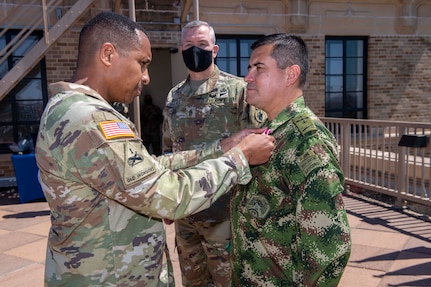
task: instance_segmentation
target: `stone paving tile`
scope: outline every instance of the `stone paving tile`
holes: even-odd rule
[[[338,286],[339,287],[373,287],[377,286],[382,279],[378,277],[383,271],[361,268],[348,266],[345,270],[342,278]]]
[[[46,250],[46,246],[47,240],[48,239],[44,238],[43,239],[27,244],[5,251],[4,254],[17,257],[36,262],[43,263],[45,262]]]
[[[9,286],[2,283],[4,282],[1,279],[3,275],[8,274],[14,275],[15,271],[16,271],[35,264],[33,261],[21,258],[14,256],[7,255],[3,253],[0,253],[0,286]]]
[[[353,244],[352,248],[352,252],[349,261],[348,265],[353,267],[370,269],[384,271],[390,269],[393,264],[393,260],[396,259],[400,252],[399,250],[387,249],[381,248],[377,248],[363,245]],[[373,260],[373,258],[381,258],[381,260]]]
[[[362,222],[356,226],[357,229],[375,231],[387,232],[394,233],[398,232],[391,227],[390,227],[387,222],[381,219],[370,219],[366,218],[368,219],[362,219],[361,218]]]
[[[352,239],[354,243],[360,245],[364,245],[372,247],[388,249],[398,249],[396,250],[402,249],[404,245],[405,245],[409,238],[407,235],[395,233],[396,232],[389,232],[373,231],[370,237],[370,230],[359,229],[355,229],[351,231]],[[394,238],[396,235],[396,241]]]
[[[1,210],[14,212],[16,213],[20,213],[30,211],[43,211],[48,210],[49,212],[49,208],[47,202],[43,201],[41,202],[33,202],[21,204],[4,205],[0,205],[1,209]]]
[[[351,228],[357,228],[361,223],[362,225],[362,219],[361,219],[358,217],[354,216],[350,214],[347,214],[350,227]]]
[[[430,262],[431,260],[431,241],[427,241],[420,239],[416,237],[411,237],[407,243],[403,248],[408,250],[414,248],[422,248],[421,252],[426,253],[430,256]],[[431,223],[430,226],[429,228],[431,228]]]
[[[429,254],[421,252],[421,248],[405,250],[403,250],[397,257],[392,266],[388,271],[386,275],[401,275],[424,276],[431,276],[431,259]]]
[[[0,236],[0,243],[1,241],[0,250],[1,252],[5,252],[5,251],[25,245],[42,239],[46,239],[46,237],[27,233],[21,232],[10,232]]]
[[[9,215],[10,216],[11,214],[15,214],[14,213],[13,211],[1,210],[0,211],[0,221],[3,220],[7,219]]]
[[[51,226],[51,223],[49,219],[45,221],[38,224],[32,225],[19,230],[17,231],[44,236],[48,236],[49,230]]]
[[[43,279],[44,273],[44,264],[33,264],[28,266],[27,266],[6,275],[2,276],[0,274],[0,286],[15,287],[44,287]]]
[[[428,276],[402,276],[396,275],[398,276],[385,276],[378,278],[381,280],[378,285],[375,285],[377,287],[430,287],[431,285],[431,278]],[[362,286],[365,287],[369,287],[366,285]],[[370,287],[373,287],[374,285],[370,285]]]
[[[15,213],[2,217],[9,220],[0,220],[0,229],[10,230],[11,231],[15,231],[41,223],[46,222],[49,217],[49,215],[45,213],[48,211],[27,211],[23,212]]]

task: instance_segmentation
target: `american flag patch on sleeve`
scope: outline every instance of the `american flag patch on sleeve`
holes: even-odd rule
[[[135,137],[135,135],[133,131],[132,131],[127,123],[119,121],[105,121],[99,123],[99,126],[106,139],[110,139],[126,137]]]

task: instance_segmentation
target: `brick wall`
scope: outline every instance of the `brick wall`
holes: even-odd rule
[[[49,83],[60,81],[70,80],[76,67],[76,61],[78,53],[79,31],[77,30],[73,30],[64,34],[52,48],[48,52],[45,58],[46,62],[47,79]],[[179,46],[180,38],[180,32],[161,31],[161,32],[153,31],[148,32],[151,41],[152,47],[167,47],[176,48]]]
[[[378,37],[370,37],[369,41],[368,70],[368,110],[370,119],[405,121],[430,122],[431,118],[430,108],[431,106],[431,37],[405,36],[380,36]]]
[[[321,36],[315,36],[301,35],[307,45],[309,52],[309,60],[310,66],[309,73],[306,85],[304,89],[304,98],[307,105],[317,116],[321,117],[325,115],[325,45],[325,38]]]
[[[15,175],[11,158],[11,154],[0,154],[0,177],[10,177],[15,176]]]
[[[77,51],[79,36],[79,31],[73,30],[65,33],[64,36],[59,39],[56,44],[53,45],[46,55],[46,65],[47,79],[48,83],[51,83],[59,81],[69,81],[71,78],[75,69],[78,51]]]
[[[148,33],[151,43],[152,47],[159,47],[166,48],[164,47],[174,48],[178,48],[180,43],[180,39],[181,35],[180,32],[170,31],[149,31]]]

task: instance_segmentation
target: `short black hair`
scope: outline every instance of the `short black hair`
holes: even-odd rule
[[[112,12],[102,12],[91,19],[84,25],[80,33],[79,40],[79,52],[80,56],[87,54],[93,54],[104,43],[109,42],[113,44],[120,54],[125,54],[129,51],[136,48],[140,43],[137,31],[141,31],[148,36],[144,28],[126,16]]]
[[[251,46],[252,50],[264,45],[274,45],[272,50],[271,57],[275,59],[277,63],[277,67],[280,69],[285,69],[292,65],[298,65],[301,70],[299,81],[299,86],[302,87],[306,84],[307,77],[309,70],[309,66],[308,49],[306,44],[301,37],[285,33],[277,33],[264,36],[254,42]]]

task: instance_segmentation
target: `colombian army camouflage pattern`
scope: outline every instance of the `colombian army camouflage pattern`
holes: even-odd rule
[[[231,260],[233,264],[233,286],[287,286],[304,287],[317,286],[321,287],[337,286],[349,258],[351,247],[350,230],[342,198],[344,177],[338,163],[338,147],[332,135],[323,124],[305,105],[303,97],[299,97],[272,121],[266,123],[276,141],[276,146],[270,160],[261,166],[252,167],[253,178],[248,185],[240,187],[238,192],[232,195],[232,231]]]
[[[51,210],[51,227],[49,235],[46,261],[45,286],[174,286],[171,266],[166,252],[165,231],[161,218],[177,219],[202,210],[236,184],[250,181],[248,164],[242,152],[235,148],[223,156],[177,172],[172,171],[192,165],[207,158],[222,154],[220,147],[216,142],[199,151],[192,151],[155,158],[148,153],[142,144],[133,124],[119,113],[96,92],[88,87],[71,83],[60,82],[50,86],[55,94],[49,101],[42,117],[37,143],[36,158],[40,170],[39,179]]]

